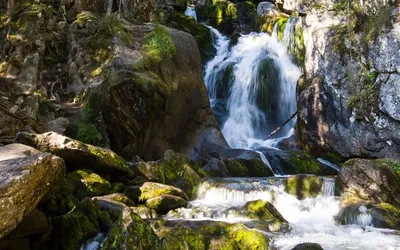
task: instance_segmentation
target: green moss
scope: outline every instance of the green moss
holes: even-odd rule
[[[387,165],[391,168],[395,170],[399,175],[400,173],[400,161],[391,159],[381,159],[376,161],[381,162]]]
[[[203,236],[203,235],[188,229],[182,229],[178,230],[175,230],[170,234],[163,238],[163,245],[165,249],[183,250],[187,249],[200,250],[204,250],[208,249],[208,245],[210,244],[210,240],[206,237]]]
[[[130,176],[133,176],[133,171],[131,170],[130,169],[127,163],[123,158],[111,151],[105,150],[101,150],[103,149],[93,146],[89,145],[88,148],[91,153],[99,157],[100,158],[109,165],[111,165],[124,168],[130,172]]]
[[[229,230],[229,235],[236,243],[239,248],[239,249],[258,250],[264,250],[269,248],[269,243],[267,238],[261,233],[255,230],[250,230],[245,227],[246,226],[240,225],[238,226],[232,226]]]
[[[291,153],[290,151],[290,155],[287,160],[287,161],[295,166],[296,170],[297,173],[302,174],[319,174],[321,171],[319,162],[313,158],[310,154],[304,152],[300,152],[300,153],[292,151]]]
[[[277,23],[277,27],[278,25],[277,31],[278,39],[281,40],[283,39],[283,35],[287,21],[289,20],[287,19],[289,18],[285,17],[280,19],[279,20]]]
[[[195,38],[200,51],[201,56],[203,62],[207,61],[211,59],[215,56],[216,52],[213,44],[213,40],[212,35],[209,29],[205,26],[198,23],[194,20],[180,13],[173,13],[170,17],[167,24],[170,27],[174,28],[190,33]]]
[[[297,64],[304,67],[305,57],[305,48],[303,31],[302,26],[298,24],[297,23],[294,27],[294,48],[293,46],[294,51],[291,51],[290,54],[292,54],[296,60]]]
[[[197,189],[201,179],[200,175],[205,175],[204,171],[200,170],[200,168],[193,162],[186,157],[180,154],[172,153],[168,158],[161,161],[155,167],[156,172],[160,179],[159,181],[162,183],[167,184],[181,188],[188,196],[190,198],[194,197],[197,192]]]
[[[122,192],[123,188],[124,188],[124,184],[122,183],[112,183],[111,193],[118,193]]]
[[[224,161],[224,163],[226,166],[229,172],[232,177],[248,177],[250,176],[250,172],[242,161],[237,159],[232,159]]]
[[[144,46],[147,55],[152,62],[159,63],[164,59],[170,58],[176,55],[176,47],[168,31],[163,27],[157,25],[152,32],[146,35],[145,39],[146,39]]]
[[[322,181],[319,177],[310,175],[295,175],[290,177],[286,180],[285,187],[285,191],[290,194],[294,195],[299,199],[303,199],[309,197],[315,197],[321,193],[322,187]]]
[[[75,187],[75,192],[77,196],[81,198],[87,196],[95,196],[107,194],[110,192],[111,186],[109,182],[100,176],[95,173],[91,170],[78,170],[71,173],[67,176],[68,181]]]
[[[77,129],[78,131],[75,137],[75,139],[76,139],[82,142],[91,144],[95,145],[99,145],[100,144],[102,140],[102,136],[100,132],[99,132],[94,124],[85,122],[86,121],[79,121]]]

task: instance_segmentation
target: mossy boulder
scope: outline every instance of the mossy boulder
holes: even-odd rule
[[[180,189],[172,186],[153,182],[146,182],[140,187],[141,193],[139,200],[141,200],[145,201],[152,198],[162,195],[167,194],[177,196],[187,200],[188,198],[184,192]]]
[[[270,202],[262,200],[256,200],[248,202],[243,206],[243,209],[247,210],[247,216],[254,219],[258,219],[266,221],[274,221],[276,220],[285,223],[287,222],[279,212]]]
[[[141,195],[140,185],[136,185],[134,186],[125,186],[123,190],[123,193],[128,197],[134,201],[137,202],[139,201],[139,198]]]
[[[111,184],[106,180],[91,170],[85,169],[81,170],[78,170],[68,174],[67,179],[76,196],[80,198],[87,197],[97,196],[107,194],[109,194],[111,190]]]
[[[172,195],[165,194],[147,200],[146,202],[146,206],[151,209],[153,209],[160,213],[165,213],[171,210],[182,207],[187,207],[188,203],[188,202],[180,197]]]
[[[385,228],[397,230],[400,230],[400,211],[395,207],[387,203],[376,204],[372,203],[363,203],[359,204],[352,204],[347,206],[342,209],[337,219],[338,222],[343,225],[350,224],[359,224],[358,218],[366,215],[371,217],[370,224],[363,226],[373,226],[379,228]]]
[[[303,199],[311,197],[315,197],[321,194],[322,189],[323,185],[323,181],[318,176],[310,175],[294,175],[286,179],[285,184],[285,191],[290,194],[294,195],[299,199]]]
[[[313,243],[302,243],[297,245],[293,248],[290,250],[323,250],[323,249],[319,244]]]
[[[67,214],[53,218],[52,222],[51,241],[51,245],[53,249],[68,250],[74,250],[79,249],[84,241],[95,236],[98,233],[102,231],[108,231],[112,224],[112,222],[108,213],[100,210],[99,205],[95,202],[93,202],[89,199],[84,199],[72,210]]]
[[[87,169],[91,169],[100,173],[113,173],[117,175],[121,175],[131,177],[133,176],[133,171],[128,166],[127,162],[122,158],[109,149],[98,147],[75,140],[58,134],[53,132],[50,132],[42,134],[34,134],[26,132],[21,132],[16,135],[15,141],[34,147],[44,152],[50,152],[64,159],[68,168],[79,169],[83,166]]]
[[[121,218],[117,220],[109,233],[108,237],[103,245],[103,250],[112,250],[135,249],[152,249],[157,250],[162,249],[161,246],[160,241],[149,224],[141,219],[139,216],[132,212],[124,212]]]
[[[347,161],[343,166],[336,179],[336,188],[342,199],[346,202],[352,203],[358,201],[372,201],[376,203],[388,203],[400,209],[400,175],[394,170],[390,160],[384,159],[373,160],[363,159],[353,159]]]
[[[193,198],[197,192],[197,188],[201,181],[201,177],[206,176],[205,172],[196,164],[184,155],[176,153],[172,151],[166,151],[163,160],[158,162],[154,167],[159,178],[159,182],[177,187],[181,189],[186,193],[189,198]]]
[[[153,223],[153,227],[155,228],[157,234],[162,240],[163,246],[167,249],[176,249],[183,250],[188,248],[201,250],[212,249],[221,249],[225,250],[236,249],[240,249],[244,250],[251,249],[257,249],[264,250],[269,248],[269,241],[267,237],[257,230],[247,228],[247,227],[241,224],[231,224],[222,222],[210,221],[192,221],[188,222],[174,221],[158,221]]]

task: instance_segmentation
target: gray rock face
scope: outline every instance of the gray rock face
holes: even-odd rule
[[[303,18],[304,40],[306,49],[304,78],[299,81],[298,90],[298,111],[297,138],[302,147],[313,153],[328,152],[334,152],[345,158],[357,157],[370,158],[400,158],[400,108],[400,69],[400,22],[392,15],[391,24],[387,28],[381,27],[380,35],[373,41],[366,42],[364,31],[351,33],[353,42],[338,40],[336,29],[347,22],[346,15],[332,11],[332,5],[335,1],[324,1],[322,10],[314,8],[307,11],[307,16]],[[372,9],[366,6],[364,10],[367,14]]]
[[[270,2],[260,2],[257,7],[257,15],[260,16],[269,16],[271,12],[278,12],[278,10],[274,4]]]
[[[390,166],[386,160],[377,160],[355,159],[346,162],[339,173],[336,180],[336,189],[340,192],[342,200],[345,202],[364,201],[372,201],[378,203],[388,203],[400,209],[400,177]]]
[[[38,205],[38,204],[49,192],[57,189],[58,184],[60,184],[65,175],[65,167],[64,162],[61,158],[50,155],[52,154],[45,153],[19,158],[0,161],[0,193],[2,194],[0,198],[0,216],[2,220],[0,227],[0,238],[2,238],[15,228],[20,221]]]

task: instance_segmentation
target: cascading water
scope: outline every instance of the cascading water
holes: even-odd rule
[[[268,179],[249,178],[211,179],[202,184],[199,188],[197,200],[192,201],[187,208],[182,208],[171,212],[164,217],[168,220],[207,220],[226,221],[232,223],[240,222],[250,226],[252,219],[241,214],[241,208],[246,202],[261,199],[272,203],[290,224],[290,231],[285,234],[279,234],[272,239],[271,248],[276,249],[292,249],[295,245],[306,242],[314,242],[319,244],[326,250],[351,249],[369,250],[382,249],[400,249],[400,237],[393,234],[394,230],[385,230],[368,227],[362,224],[344,225],[337,225],[334,218],[339,214],[340,206],[339,198],[333,196],[334,179],[328,178],[323,179],[323,188],[320,195],[315,198],[307,198],[299,201],[295,196],[285,193],[284,178],[266,178]]]
[[[222,127],[222,131],[229,145],[233,148],[253,148],[255,144],[264,140],[270,132],[280,125],[294,113],[296,109],[295,89],[297,81],[301,74],[300,69],[292,62],[290,57],[287,53],[287,47],[279,42],[275,37],[262,33],[258,34],[254,33],[240,37],[237,44],[229,50],[229,40],[214,29],[211,30],[216,40],[217,56],[207,64],[204,77],[214,113]],[[286,135],[294,125],[293,121],[276,134],[279,137]],[[293,26],[288,25],[288,29],[293,29]]]

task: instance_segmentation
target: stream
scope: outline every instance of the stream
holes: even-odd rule
[[[351,225],[338,225],[335,218],[340,212],[340,198],[334,195],[334,177],[323,177],[323,189],[317,197],[300,200],[286,192],[284,183],[287,176],[277,175],[275,177],[259,178],[209,178],[200,186],[196,199],[190,202],[188,207],[171,211],[163,218],[167,220],[212,220],[233,223],[239,222],[262,231],[272,240],[271,249],[291,249],[298,244],[311,242],[320,244],[324,249],[400,249],[400,239],[399,232],[393,230],[374,228],[372,224],[372,217],[366,213],[361,213],[353,218]],[[285,121],[296,109],[296,83],[302,72],[287,52],[293,44],[293,29],[297,19],[293,18],[288,21],[283,34],[283,41],[278,41],[276,27],[272,36],[264,33],[253,33],[241,36],[236,45],[232,46],[229,40],[215,29],[209,26],[214,38],[214,45],[217,51],[216,57],[205,65],[204,77],[212,108],[228,143],[232,148],[256,150],[274,146],[281,138],[291,135],[295,121],[291,121],[272,140],[265,140],[268,134]],[[247,202],[259,199],[271,202],[289,223],[289,228],[277,232],[261,227],[250,218],[240,214],[240,207]],[[264,156],[264,165],[271,167]],[[317,159],[321,162],[330,163],[322,159]]]

